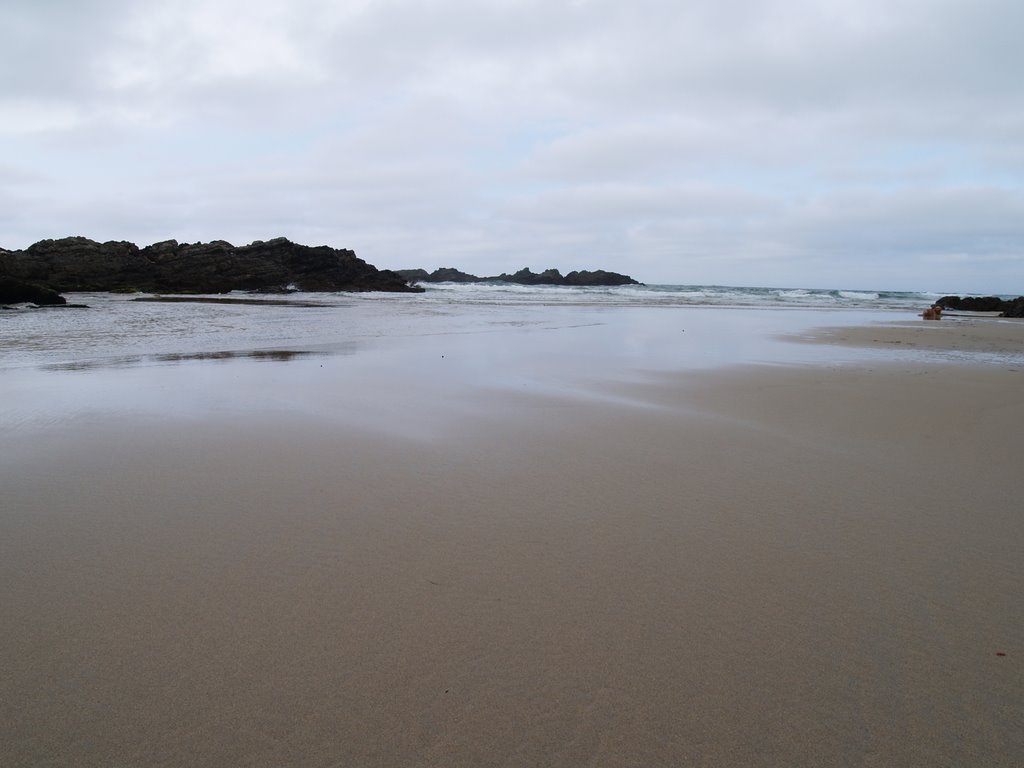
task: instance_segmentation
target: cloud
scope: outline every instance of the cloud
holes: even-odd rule
[[[1014,34],[1024,23],[1024,6],[1000,0],[840,0],[826,4],[804,0],[661,0],[564,2],[532,0],[348,0],[184,0],[141,4],[118,0],[12,2],[0,9],[0,64],[20,75],[0,83],[0,134],[9,148],[0,180],[6,247],[73,232],[103,238],[261,240],[278,234],[352,248],[381,267],[453,265],[481,273],[533,266],[624,268],[652,281],[912,287],[932,275],[1000,291],[1019,290],[1023,188],[1019,137],[1024,131],[1024,52]]]

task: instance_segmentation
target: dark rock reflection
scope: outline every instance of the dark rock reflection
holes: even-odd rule
[[[41,366],[42,370],[61,371],[84,371],[102,369],[124,368],[148,365],[175,364],[193,362],[222,362],[240,360],[250,360],[260,362],[287,362],[302,358],[324,357],[337,354],[350,355],[355,353],[356,344],[336,346],[329,351],[295,350],[229,350],[205,352],[177,353],[165,353],[146,355],[129,355],[87,360],[80,360],[48,364]]]

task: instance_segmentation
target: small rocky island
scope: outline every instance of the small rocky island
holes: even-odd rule
[[[500,282],[524,285],[583,286],[605,286],[642,285],[638,281],[626,275],[603,270],[587,271],[573,271],[563,276],[558,269],[548,269],[540,273],[534,273],[527,267],[512,274],[504,273],[498,276],[482,277],[463,272],[454,268],[446,267],[437,269],[430,273],[423,269],[397,270],[397,273],[412,283],[431,282],[480,283],[496,283]]]
[[[291,290],[314,291],[370,291],[421,292],[394,271],[380,270],[357,257],[353,251],[322,246],[310,247],[279,238],[236,247],[225,241],[191,244],[168,240],[141,248],[127,241],[96,242],[81,236],[39,241],[24,250],[0,250],[0,303],[62,304],[58,293],[79,291],[214,294],[235,290],[273,292]]]

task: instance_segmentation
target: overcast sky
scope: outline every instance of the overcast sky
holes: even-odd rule
[[[1020,0],[508,0],[3,0],[0,11],[0,247],[22,248],[42,238],[81,234],[98,240],[228,240],[238,245],[282,235],[305,244],[353,248],[363,259],[385,268],[454,266],[480,274],[545,267],[616,269],[646,282],[1024,293],[1024,5]]]

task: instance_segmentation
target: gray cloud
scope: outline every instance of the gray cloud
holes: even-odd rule
[[[1024,291],[1024,189],[1019,139],[1024,131],[1024,51],[1014,35],[1024,24],[1024,5],[996,0],[861,0],[823,4],[806,0],[636,1],[356,1],[183,0],[173,3],[7,2],[0,11],[0,64],[19,75],[0,84],[0,136],[9,149],[0,173],[4,246],[18,248],[43,237],[79,233],[101,238],[250,240],[278,235],[351,247],[381,267],[456,265],[479,273],[530,267],[623,267],[648,280],[908,288],[939,280],[945,290]]]

